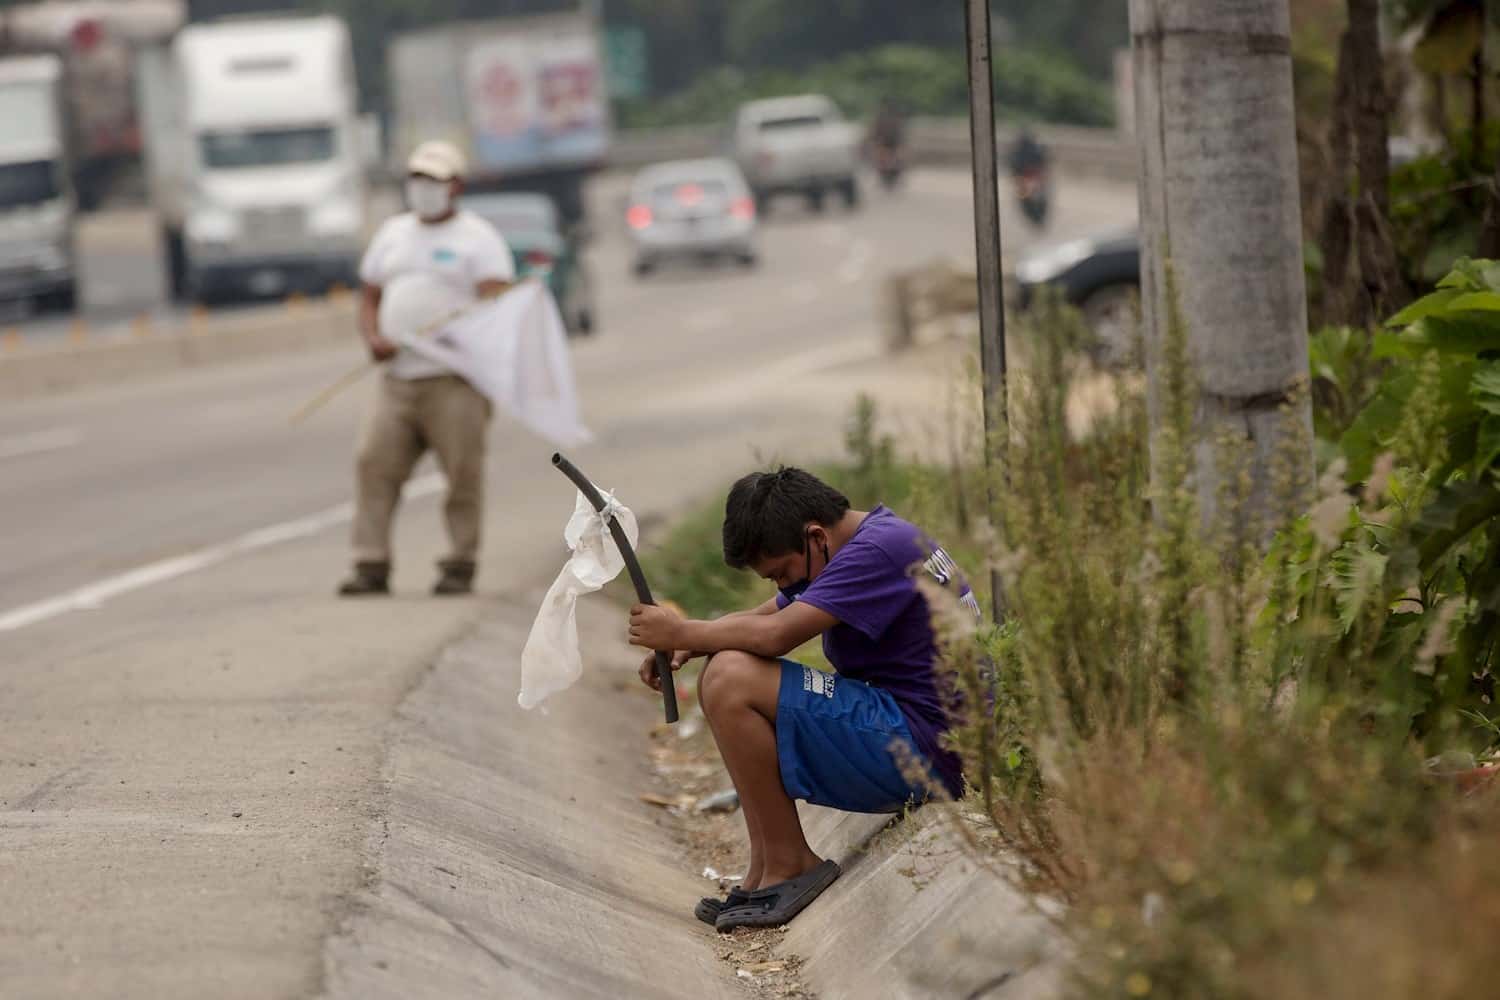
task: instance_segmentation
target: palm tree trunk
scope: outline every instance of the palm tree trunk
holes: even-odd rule
[[[1194,460],[1198,501],[1205,519],[1215,518],[1220,479],[1240,472],[1217,468],[1218,445],[1227,432],[1248,445],[1252,486],[1249,508],[1238,513],[1263,529],[1279,521],[1285,505],[1301,503],[1311,482],[1310,410],[1307,398],[1308,350],[1287,0],[1130,0],[1141,165],[1142,289],[1153,427],[1167,419],[1165,392],[1175,374],[1164,369],[1172,303],[1168,285],[1174,285],[1196,379]]]
[[[1355,227],[1350,192],[1349,174],[1351,166],[1353,124],[1352,107],[1356,85],[1353,75],[1356,61],[1352,56],[1353,38],[1347,30],[1341,38],[1335,72],[1334,89],[1328,133],[1328,163],[1323,183],[1327,185],[1319,234],[1323,263],[1320,303],[1320,323],[1327,325],[1342,325],[1350,323],[1355,301],[1354,284],[1351,268],[1355,236]]]
[[[1500,259],[1500,157],[1497,156],[1495,169],[1489,182],[1478,249],[1479,257],[1491,259]]]
[[[1351,95],[1353,126],[1360,191],[1371,196],[1383,217],[1389,215],[1389,139],[1388,118],[1389,110],[1379,29],[1380,0],[1347,0],[1349,56],[1353,61],[1351,79],[1357,82]]]
[[[1486,66],[1484,55],[1484,45],[1482,41],[1477,49],[1473,58],[1473,74],[1471,82],[1471,127],[1473,139],[1473,156],[1476,167],[1482,171],[1487,165],[1485,158],[1485,132],[1487,121],[1485,96]]]

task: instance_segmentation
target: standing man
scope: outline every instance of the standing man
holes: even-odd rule
[[[410,155],[405,191],[409,211],[387,220],[376,233],[362,261],[359,331],[372,358],[386,369],[358,448],[356,513],[353,528],[354,574],[339,587],[342,596],[389,594],[391,524],[403,486],[421,455],[431,447],[449,483],[444,515],[452,549],[439,563],[441,573],[432,591],[441,596],[471,592],[481,531],[485,436],[492,405],[481,393],[452,371],[399,344],[402,339],[433,335],[444,320],[485,298],[501,295],[515,279],[512,252],[498,232],[480,217],[457,208],[466,166],[462,154],[447,142],[425,142]]]

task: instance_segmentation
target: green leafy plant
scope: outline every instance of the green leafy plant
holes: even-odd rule
[[[1351,671],[1364,675],[1364,689],[1398,701],[1410,714],[1418,733],[1439,746],[1458,733],[1459,711],[1477,712],[1492,700],[1500,630],[1500,360],[1500,263],[1463,259],[1432,293],[1393,316],[1374,350],[1392,363],[1370,402],[1359,412],[1339,441],[1347,489],[1360,491],[1359,504],[1331,492],[1311,516],[1286,531],[1270,557],[1296,594],[1293,627],[1327,641]],[[1327,571],[1306,572],[1309,564],[1327,556]]]

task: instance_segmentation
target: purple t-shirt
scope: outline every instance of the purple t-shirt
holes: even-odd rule
[[[880,505],[870,512],[821,573],[797,599],[832,615],[839,622],[824,633],[823,649],[838,673],[883,689],[892,695],[906,718],[919,751],[931,761],[944,784],[956,795],[961,791],[961,763],[956,755],[939,747],[939,736],[949,728],[949,718],[936,670],[938,651],[928,605],[915,583],[915,573],[924,570],[942,585],[956,587],[961,601],[979,614],[978,604],[950,556],[916,527]]]

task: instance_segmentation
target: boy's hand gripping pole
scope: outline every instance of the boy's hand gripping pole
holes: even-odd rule
[[[614,517],[610,516],[608,526],[621,554],[639,600],[642,604],[655,605],[650,589],[635,553],[622,528]],[[671,660],[672,653],[655,650],[654,655],[656,672],[660,681],[666,723],[676,723],[679,718]],[[559,453],[552,455],[552,464],[571,481],[595,509],[602,514],[606,508],[606,503],[596,487],[572,463]]]

